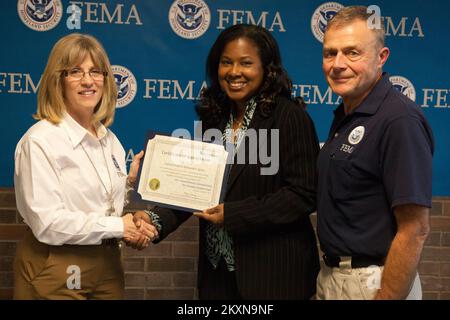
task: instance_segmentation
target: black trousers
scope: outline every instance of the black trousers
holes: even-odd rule
[[[225,261],[221,259],[217,268],[218,269],[213,269],[213,266],[208,262],[206,267],[204,269],[202,284],[199,288],[199,300],[243,300],[239,293],[235,273],[234,271],[228,271]]]

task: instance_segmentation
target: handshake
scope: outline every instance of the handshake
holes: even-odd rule
[[[143,211],[136,211],[134,215],[132,213],[128,213],[122,217],[124,225],[124,232],[123,239],[127,246],[130,246],[135,249],[141,250],[145,248],[154,240],[158,237],[158,233],[157,228],[153,225],[151,220],[149,216]]]

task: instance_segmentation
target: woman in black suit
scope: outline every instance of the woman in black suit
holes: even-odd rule
[[[200,239],[198,285],[200,299],[309,299],[315,294],[315,282],[319,267],[318,255],[315,237],[309,216],[316,208],[316,174],[315,165],[319,147],[314,125],[304,109],[301,99],[291,99],[291,81],[283,68],[277,42],[266,29],[251,25],[237,25],[224,30],[218,37],[209,53],[206,66],[209,85],[204,91],[196,109],[202,123],[203,131],[212,128],[219,129],[223,134],[223,141],[234,145],[236,152],[228,183],[224,202],[213,208],[193,214],[200,218]],[[160,241],[192,215],[163,208],[157,208],[151,214],[154,223],[160,227]],[[270,154],[270,163],[262,155]]]

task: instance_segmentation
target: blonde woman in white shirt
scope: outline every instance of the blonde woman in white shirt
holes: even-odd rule
[[[146,244],[158,235],[155,227],[142,221],[133,220],[133,214],[123,214],[126,185],[135,183],[137,168],[132,165],[128,177],[126,172],[125,151],[116,136],[107,127],[112,124],[116,105],[117,91],[109,60],[101,44],[91,35],[71,34],[60,39],[53,48],[43,75],[38,95],[38,106],[35,118],[40,121],[33,125],[20,140],[16,148],[14,181],[17,207],[29,230],[18,247],[14,263],[15,281],[14,299],[122,299],[124,295],[124,278],[118,239],[144,238]],[[142,151],[137,157],[142,157]]]

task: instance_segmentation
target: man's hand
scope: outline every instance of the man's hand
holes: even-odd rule
[[[391,244],[387,257],[381,281],[381,287],[374,299],[390,299],[401,300],[407,297],[414,280],[424,244],[430,231],[429,216],[429,209],[422,206],[411,204],[401,205],[394,208],[394,212],[397,224],[397,232]]]
[[[222,226],[224,222],[224,203],[220,204],[215,207],[207,209],[202,212],[194,212],[193,215],[206,220],[212,223],[217,226]]]

